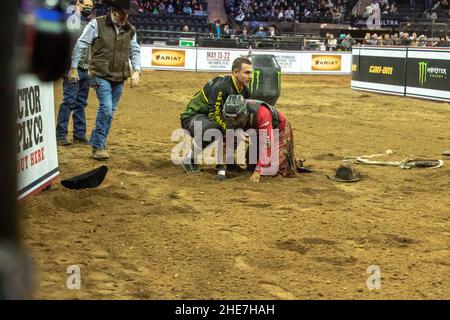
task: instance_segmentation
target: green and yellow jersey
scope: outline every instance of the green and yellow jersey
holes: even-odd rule
[[[232,76],[228,75],[226,76],[219,76],[212,79],[207,82],[204,87],[200,90],[192,97],[185,110],[181,115],[181,120],[183,120],[194,116],[198,114],[205,114],[220,127],[225,130],[227,126],[222,116],[222,111],[223,105],[229,95],[242,94],[246,100],[250,98],[250,93],[249,88],[245,86],[238,88]]]

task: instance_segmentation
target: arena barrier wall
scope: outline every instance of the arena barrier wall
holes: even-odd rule
[[[388,47],[363,47],[359,48],[354,48],[352,54],[352,76],[351,85],[352,89],[376,92],[443,101],[450,101],[450,80],[449,76],[450,66],[450,50],[437,48],[412,48],[402,47],[398,48]]]
[[[55,130],[54,107],[54,99],[53,82],[44,83],[38,80],[35,76],[29,75],[23,75],[19,77],[17,84],[17,96],[16,100],[17,114],[18,151],[17,155],[18,199],[22,199],[33,194],[37,193],[53,182],[59,176]]]
[[[241,56],[245,56],[249,54],[249,49],[203,48],[175,47],[149,46],[142,46],[142,68],[145,70],[172,70],[185,71],[226,72],[230,71],[233,60]],[[352,56],[350,52],[342,52],[306,51],[300,52],[290,51],[256,50],[251,49],[251,54],[274,54],[281,67],[283,73],[290,74],[338,74],[342,75],[351,73]]]

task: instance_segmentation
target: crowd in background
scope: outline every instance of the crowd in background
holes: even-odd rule
[[[167,16],[181,16],[183,15],[188,16],[197,15],[202,16],[207,14],[208,5],[207,0],[132,0],[138,7],[140,13],[147,13],[152,15]],[[101,4],[102,0],[95,1]]]
[[[229,18],[239,24],[245,21],[294,22],[292,21],[305,22],[320,22],[343,23],[345,17],[349,16],[353,7],[356,2],[355,0],[252,0],[225,0],[225,8]]]

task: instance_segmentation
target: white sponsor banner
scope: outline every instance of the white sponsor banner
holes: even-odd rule
[[[197,51],[195,48],[177,47],[153,46],[141,46],[141,61],[142,69],[167,70],[192,71],[196,70]]]
[[[301,68],[303,56],[301,52],[289,51],[280,51],[258,50],[253,50],[251,54],[270,54],[274,55],[277,61],[281,68],[282,73],[301,73],[302,67]]]
[[[17,151],[18,198],[21,199],[31,194],[37,193],[52,182],[59,174],[55,130],[54,107],[54,94],[52,82],[46,83],[40,82],[34,75],[23,75],[19,77],[17,84],[17,97],[16,101],[17,113],[17,132],[18,136]]]
[[[249,50],[233,50],[227,49],[205,48],[197,48],[197,71],[214,71],[231,72],[232,66],[233,61],[237,58],[243,56],[247,56]]]
[[[195,48],[175,47],[153,46],[141,46],[142,69],[167,70],[192,71],[221,72],[230,72],[233,61],[238,57],[245,56],[249,54],[270,54],[274,55],[278,62],[283,73],[292,74],[310,73],[351,74],[351,53],[331,52],[326,52],[322,51],[314,52],[278,51],[268,50],[213,48]],[[313,64],[319,60],[319,67],[313,68]],[[329,68],[333,66],[337,68]]]

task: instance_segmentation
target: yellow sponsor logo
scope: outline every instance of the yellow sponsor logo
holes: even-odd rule
[[[352,64],[352,72],[354,72],[358,71],[358,65],[356,64]]]
[[[323,71],[341,71],[341,56],[339,55],[312,55],[312,70]]]
[[[158,66],[181,67],[185,67],[185,50],[170,50],[152,49],[152,66]]]
[[[393,67],[389,67],[375,66],[371,65],[369,68],[369,73],[384,74],[388,75],[392,75],[393,73]]]

